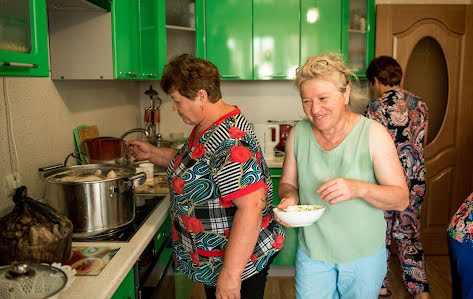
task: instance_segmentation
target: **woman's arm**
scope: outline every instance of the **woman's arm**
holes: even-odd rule
[[[265,191],[264,187],[247,194],[233,200],[233,203],[238,207],[234,217],[227,246],[225,250],[224,263],[219,275],[216,287],[217,287],[216,294],[217,298],[240,298],[241,275],[252,254],[256,244],[260,230],[262,221],[262,212],[266,204],[265,199]]]
[[[375,174],[378,184],[374,184],[367,182],[350,179],[340,178],[333,179],[328,181],[318,188],[317,192],[319,192],[323,201],[333,204],[359,197],[378,209],[389,210],[397,210],[401,211],[407,208],[409,201],[409,193],[400,161],[392,138],[387,129],[377,122],[373,122],[370,131],[370,142],[369,146]]]
[[[280,200],[279,208],[286,208],[292,205],[297,205],[299,201],[298,192],[298,182],[297,163],[295,159],[294,152],[294,134],[295,126],[289,132],[286,144],[285,151],[285,155],[283,165],[282,173],[280,181],[278,185],[278,196]],[[284,225],[288,227],[288,225],[275,218]]]
[[[140,160],[148,160],[153,163],[161,167],[167,167],[170,163],[172,159],[178,151],[177,149],[169,148],[156,147],[147,142],[134,140],[127,142],[132,153],[134,157]]]

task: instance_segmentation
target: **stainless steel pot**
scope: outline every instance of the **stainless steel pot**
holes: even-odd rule
[[[73,237],[82,238],[100,234],[125,225],[133,221],[135,214],[135,208],[134,187],[143,185],[146,179],[145,172],[135,173],[135,167],[115,164],[90,164],[67,167],[62,165],[58,165],[40,169],[40,174],[46,183],[46,199],[47,203],[69,218],[73,224]],[[112,170],[116,173],[116,178],[109,175]],[[92,176],[98,176],[102,179],[98,180]]]

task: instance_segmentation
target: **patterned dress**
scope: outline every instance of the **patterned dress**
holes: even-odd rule
[[[379,122],[387,128],[393,138],[410,192],[410,199],[408,208],[402,212],[396,211],[385,211],[385,217],[387,224],[386,246],[389,251],[391,244],[391,234],[396,241],[399,257],[402,267],[402,275],[409,294],[414,294],[431,291],[425,273],[423,246],[420,241],[420,213],[425,191],[425,172],[423,152],[423,147],[428,116],[427,104],[411,93],[398,87],[384,93],[380,98],[371,100],[364,115]],[[387,289],[389,269],[382,287]]]
[[[219,272],[223,266],[225,250],[231,232],[232,222],[237,209],[232,201],[237,198],[263,187],[266,192],[266,205],[262,214],[262,223],[257,243],[242,275],[242,280],[248,278],[262,270],[268,264],[268,260],[283,246],[284,231],[275,219],[269,206],[272,201],[272,181],[258,142],[249,124],[238,108],[218,120],[202,134],[194,145],[195,127],[190,137],[168,166],[168,180],[170,185],[172,233],[175,262],[178,269],[193,280],[211,286],[216,284]]]

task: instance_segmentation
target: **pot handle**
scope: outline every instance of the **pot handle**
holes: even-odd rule
[[[50,166],[44,167],[42,167],[38,169],[40,175],[44,180],[44,173],[51,170],[63,167],[63,165],[62,164],[59,164]]]
[[[127,177],[123,178],[123,181],[128,183],[132,182],[133,186],[135,187],[139,187],[143,185],[145,183],[146,179],[146,173],[144,172],[139,172],[130,177]]]
[[[68,160],[71,156],[75,158],[75,159],[81,163],[82,163],[81,156],[79,155],[83,155],[88,165],[89,163],[90,165],[90,161],[87,155],[81,152],[72,152],[74,153],[70,153],[65,159],[63,166],[65,167],[67,166],[67,162]]]

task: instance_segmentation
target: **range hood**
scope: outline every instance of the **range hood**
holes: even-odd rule
[[[110,12],[111,8],[111,0],[48,0],[46,1],[48,9],[61,10],[70,10],[68,11],[77,10],[101,10],[105,11]]]

